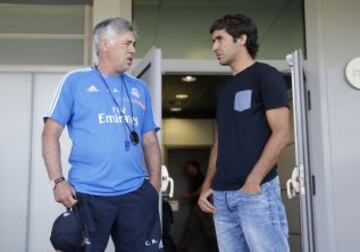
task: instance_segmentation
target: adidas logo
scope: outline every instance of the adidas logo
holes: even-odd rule
[[[140,94],[138,90],[139,89],[133,88],[131,90],[132,95],[138,98],[140,98]]]
[[[92,85],[87,88],[87,92],[92,93],[99,92],[99,91],[96,87],[95,85]]]

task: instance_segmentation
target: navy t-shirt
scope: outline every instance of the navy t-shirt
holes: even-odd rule
[[[256,62],[227,81],[219,88],[217,99],[217,111],[216,120],[218,128],[218,153],[216,167],[216,172],[212,187],[216,190],[236,190],[242,187],[245,182],[247,177],[260,157],[265,146],[271,134],[271,130],[268,124],[266,116],[266,111],[284,106],[288,106],[288,98],[286,84],[284,79],[278,70],[266,64]],[[269,181],[276,176],[276,164],[263,180],[262,183]]]

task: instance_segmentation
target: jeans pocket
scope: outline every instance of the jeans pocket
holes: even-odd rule
[[[262,194],[262,189],[260,192],[256,193],[252,193],[246,192],[241,189],[237,190],[241,193],[240,194],[250,197],[252,197],[261,196]]]

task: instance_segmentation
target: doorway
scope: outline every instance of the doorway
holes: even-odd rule
[[[191,191],[191,178],[189,178],[185,171],[185,165],[187,161],[197,161],[200,166],[200,172],[205,175],[206,174],[207,166],[211,146],[204,146],[198,147],[183,147],[167,148],[167,154],[168,160],[167,160],[169,172],[174,179],[175,189],[174,197],[169,201],[172,206],[176,205],[175,209],[173,208],[174,223],[171,229],[171,234],[178,249],[184,235],[185,229],[193,208],[193,204],[192,200],[184,198],[183,195]],[[208,241],[205,234],[206,231],[203,230],[204,226],[201,226],[196,235],[192,238],[188,252],[203,252],[217,251],[213,244],[211,245]]]
[[[165,135],[170,131],[177,135],[177,139],[182,139],[181,134],[188,134],[181,129],[175,130],[170,130],[167,126],[174,127],[174,125],[166,123],[167,120],[180,120],[185,121],[189,124],[195,123],[199,120],[206,120],[208,124],[214,125],[216,97],[216,91],[219,85],[230,76],[225,74],[210,75],[200,74],[191,75],[185,74],[169,74],[163,75],[162,98],[162,110]],[[190,206],[181,201],[181,194],[184,193],[189,185],[184,172],[184,165],[186,160],[197,159],[200,163],[201,169],[205,174],[213,136],[214,135],[200,136],[193,134],[193,137],[181,142],[178,146],[175,141],[168,142],[169,137],[164,137],[166,162],[171,176],[175,182],[175,194],[174,198],[175,204],[178,208],[174,213],[174,217],[175,221],[172,230],[172,235],[177,245],[182,235],[181,233],[184,227],[186,218],[190,210]],[[290,177],[295,164],[295,154],[294,137],[284,151],[278,163],[278,173],[280,178],[281,184],[282,197],[286,208],[289,225],[289,242],[291,251],[296,252],[302,251],[301,238],[300,209],[299,198],[288,200],[286,193],[286,180]],[[188,250],[191,251],[207,251],[206,247],[202,247],[204,239],[200,237],[194,245],[197,250]],[[289,73],[284,73],[283,75],[287,83],[290,99],[291,97],[291,77]],[[187,76],[195,77],[195,81],[189,82],[185,82],[181,79]],[[205,142],[198,137],[210,139],[207,146],[197,147]],[[187,98],[177,98],[177,94],[178,96]],[[171,108],[177,108],[177,110],[171,110]]]

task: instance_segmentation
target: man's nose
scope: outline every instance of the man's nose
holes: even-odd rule
[[[218,49],[218,45],[215,41],[212,46],[212,51],[214,52]]]
[[[131,44],[129,47],[129,52],[134,53],[136,53],[136,48],[134,44]]]

